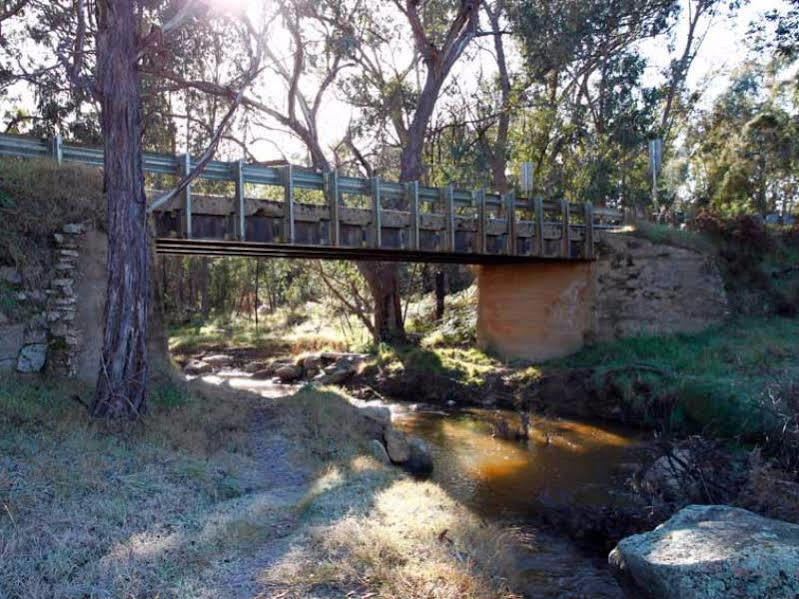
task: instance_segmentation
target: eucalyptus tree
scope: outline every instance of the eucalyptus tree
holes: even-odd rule
[[[771,63],[765,67],[751,63],[739,72],[711,108],[694,120],[686,138],[686,144],[691,150],[691,174],[696,184],[695,195],[698,203],[724,213],[754,212],[763,215],[775,211],[790,213],[799,187],[797,168],[799,164],[799,144],[796,140],[799,133],[799,110],[793,81],[780,79],[779,64]]]
[[[359,67],[342,82],[341,87],[359,111],[354,133],[348,140],[356,155],[365,156],[357,147],[358,143],[375,139],[382,148],[373,151],[372,165],[366,158],[362,159],[366,172],[375,172],[375,162],[381,162],[403,182],[424,180],[430,175],[424,160],[425,140],[443,88],[457,62],[478,33],[482,0],[394,0],[381,4],[364,6],[358,30],[351,22],[339,22],[340,29],[355,40],[352,56]],[[359,267],[368,282],[375,300],[375,328],[380,339],[404,338],[398,265],[374,262]],[[395,154],[386,158],[386,148],[394,150]]]
[[[220,17],[206,0],[141,1],[137,0],[57,0],[51,1],[31,0],[3,25],[4,31],[12,30],[23,42],[22,51],[4,54],[4,82],[25,81],[34,88],[50,78],[55,88],[94,105],[104,146],[104,182],[108,239],[107,272],[107,295],[103,319],[103,341],[96,396],[90,412],[97,417],[136,416],[145,410],[148,375],[149,248],[147,224],[147,205],[142,167],[143,90],[157,89],[159,82],[152,78],[143,86],[143,73],[152,71],[151,66],[168,62],[188,25]],[[161,200],[181,192],[212,157],[241,100],[242,91],[259,74],[263,53],[261,45],[251,50],[246,61],[231,65],[227,86],[228,94],[224,115],[195,167]],[[236,28],[258,27],[242,17]]]

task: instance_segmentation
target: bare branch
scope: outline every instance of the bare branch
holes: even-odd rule
[[[243,96],[243,91],[240,91],[236,96],[227,113],[221,122],[213,138],[193,169],[179,181],[175,188],[159,197],[150,204],[148,208],[150,212],[167,202],[186,189],[202,172],[213,157],[224,134],[237,109],[241,103]]]

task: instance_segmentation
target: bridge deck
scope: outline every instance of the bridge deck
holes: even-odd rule
[[[190,184],[181,195],[170,200],[158,192],[150,196],[160,198],[148,205],[157,229],[157,252],[164,253],[249,256],[253,255],[399,261],[452,262],[475,264],[548,260],[593,260],[596,231],[622,219],[620,211],[563,201],[553,202],[540,198],[518,199],[513,192],[504,194],[458,189],[451,185],[432,187],[413,182],[402,183],[346,176],[335,171],[323,173],[289,165],[280,168],[236,162],[209,161],[198,176],[227,195],[215,196],[195,195]],[[24,157],[52,157],[56,162],[74,162],[103,167],[103,149],[64,144],[59,136],[47,140],[0,133],[0,155]],[[144,171],[161,181],[185,176],[199,165],[194,157],[144,153],[141,160]],[[245,197],[245,192],[254,190],[256,197]]]

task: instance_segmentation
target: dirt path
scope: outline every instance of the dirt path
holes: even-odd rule
[[[217,571],[213,576],[217,583],[209,596],[226,597],[233,599],[252,599],[264,591],[264,585],[258,582],[258,575],[284,556],[290,549],[292,536],[298,527],[295,507],[305,495],[313,474],[293,458],[291,441],[284,436],[276,423],[275,400],[293,393],[296,389],[290,386],[271,384],[262,384],[253,389],[242,389],[245,401],[252,401],[251,392],[256,392],[268,400],[253,408],[248,443],[254,467],[238,476],[240,484],[245,488],[257,490],[244,496],[236,510],[248,514],[241,535],[248,540],[235,559],[225,560],[213,566]]]

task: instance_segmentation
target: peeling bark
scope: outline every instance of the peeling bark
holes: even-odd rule
[[[91,411],[94,416],[114,418],[139,416],[145,408],[148,367],[147,357],[149,260],[146,206],[141,158],[141,108],[140,79],[136,63],[137,51],[136,20],[133,3],[129,0],[106,0],[98,6],[97,61],[97,91],[100,98],[102,130],[105,142],[104,189],[106,196],[109,245],[107,261],[107,296],[103,319],[104,323],[102,355],[95,400]]]

